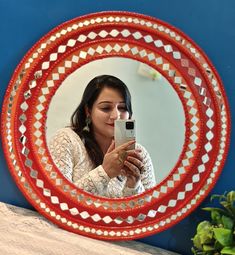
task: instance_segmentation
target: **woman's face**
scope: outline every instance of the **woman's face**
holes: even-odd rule
[[[114,134],[114,121],[117,119],[129,119],[129,114],[127,110],[126,105],[122,96],[117,90],[110,88],[105,87],[101,92],[97,99],[94,103],[90,113],[93,129],[95,137],[104,138],[104,139],[109,138],[113,138]]]

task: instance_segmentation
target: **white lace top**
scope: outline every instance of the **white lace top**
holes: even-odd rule
[[[152,187],[156,184],[155,181],[154,171],[150,156],[144,147],[138,144],[136,147],[141,149],[142,152],[143,162],[145,166],[142,174],[141,175],[141,180],[137,184],[135,188],[128,188],[125,184],[126,180],[124,177],[123,181],[118,180],[116,177],[111,179],[109,177],[101,165],[95,167],[91,160],[81,139],[71,128],[64,128],[57,131],[50,141],[49,144],[49,149],[54,162],[64,176],[78,187],[90,193],[101,196],[110,197],[124,197],[138,194]]]

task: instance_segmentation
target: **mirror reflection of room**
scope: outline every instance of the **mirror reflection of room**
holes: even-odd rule
[[[176,164],[182,150],[185,136],[185,118],[181,102],[173,88],[161,74],[147,65],[131,59],[114,57],[94,61],[78,69],[64,80],[51,101],[48,112],[47,125],[47,138],[50,152],[55,163],[64,176],[78,187],[98,196],[115,197],[124,197],[139,194],[152,187],[166,178]],[[135,119],[136,127],[136,133],[135,150],[131,150],[129,143],[116,148],[111,139],[104,140],[106,136],[114,137],[114,122],[116,118],[127,119]],[[87,89],[82,100],[82,95],[87,85],[91,80],[90,88],[95,86],[98,80],[101,86],[100,90]],[[110,126],[102,126],[105,114],[110,117],[107,121]],[[127,86],[126,91],[122,88],[115,88],[122,82]],[[109,76],[101,76],[101,74],[112,74],[114,80],[109,82]],[[88,103],[89,94],[98,94]],[[93,135],[98,132],[98,137]],[[80,108],[78,106],[81,101]]]

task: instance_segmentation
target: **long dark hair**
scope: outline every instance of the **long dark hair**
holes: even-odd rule
[[[71,127],[80,137],[84,143],[89,156],[95,166],[102,164],[104,155],[100,147],[95,139],[94,135],[92,131],[92,122],[90,132],[87,132],[84,128],[86,125],[86,106],[90,111],[92,108],[94,103],[97,99],[101,92],[105,88],[111,88],[117,90],[122,96],[126,105],[126,107],[130,117],[132,116],[132,112],[131,97],[130,93],[126,85],[119,79],[113,76],[109,75],[101,75],[92,79],[88,84],[83,94],[82,99],[79,105],[71,117]]]

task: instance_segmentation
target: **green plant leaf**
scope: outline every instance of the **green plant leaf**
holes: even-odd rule
[[[194,237],[193,240],[194,244],[197,248],[202,249],[202,244],[210,244],[213,238],[213,227],[209,221],[204,221],[200,223],[199,224],[197,228],[197,233]]]
[[[210,244],[212,242],[213,236],[213,231],[211,230],[212,231],[208,231],[200,232],[199,236],[200,240],[200,243],[203,244]]]
[[[225,215],[221,215],[221,213],[217,210],[212,210],[211,213],[211,218],[214,223],[218,224],[218,225],[222,223],[222,216],[223,216]]]
[[[215,194],[211,196],[210,201],[213,201],[215,199],[219,199],[220,202],[222,199],[226,200],[226,196],[225,195],[221,195]]]
[[[197,227],[197,233],[199,233],[203,231],[203,232],[208,229],[211,229],[212,227],[211,223],[208,221],[203,221],[199,223]]]
[[[233,239],[233,235],[231,230],[223,228],[216,228],[212,229],[214,230],[215,237],[218,241],[218,242],[224,246],[228,246],[232,245]]]
[[[226,208],[227,214],[228,216],[235,219],[235,209],[232,204],[226,201],[221,201],[223,202],[220,202],[223,207],[224,205],[225,210]]]
[[[192,250],[193,254],[197,254],[195,249],[194,248],[193,246],[191,249],[191,252]]]
[[[231,206],[231,205],[232,204],[227,201],[221,201],[220,204],[222,205],[227,209]]]
[[[206,207],[202,209],[205,211],[209,211],[210,212],[215,211],[221,214],[221,215],[225,215],[228,216],[229,215],[227,211],[223,209],[220,208]]]
[[[226,199],[227,201],[230,205],[230,211],[234,219],[235,222],[235,190],[230,191],[227,195],[227,199]]]
[[[202,250],[202,246],[200,238],[198,234],[196,234],[192,240],[195,247],[198,249]]]
[[[225,246],[222,245],[216,240],[214,246],[216,250],[220,250]]]
[[[199,255],[208,255],[206,253],[200,250],[197,250],[193,248],[190,250],[194,253],[192,254]]]
[[[230,191],[227,195],[227,200],[231,203],[235,202],[235,191]]]
[[[203,251],[208,251],[206,252],[210,251],[214,251],[215,250],[214,246],[210,245],[208,245],[204,244],[203,247]]]
[[[224,228],[232,230],[234,225],[234,222],[231,218],[224,215],[223,215],[221,219],[222,221],[222,225],[223,223]]]
[[[224,254],[235,255],[235,246],[231,247],[225,247],[221,250],[221,254]]]

